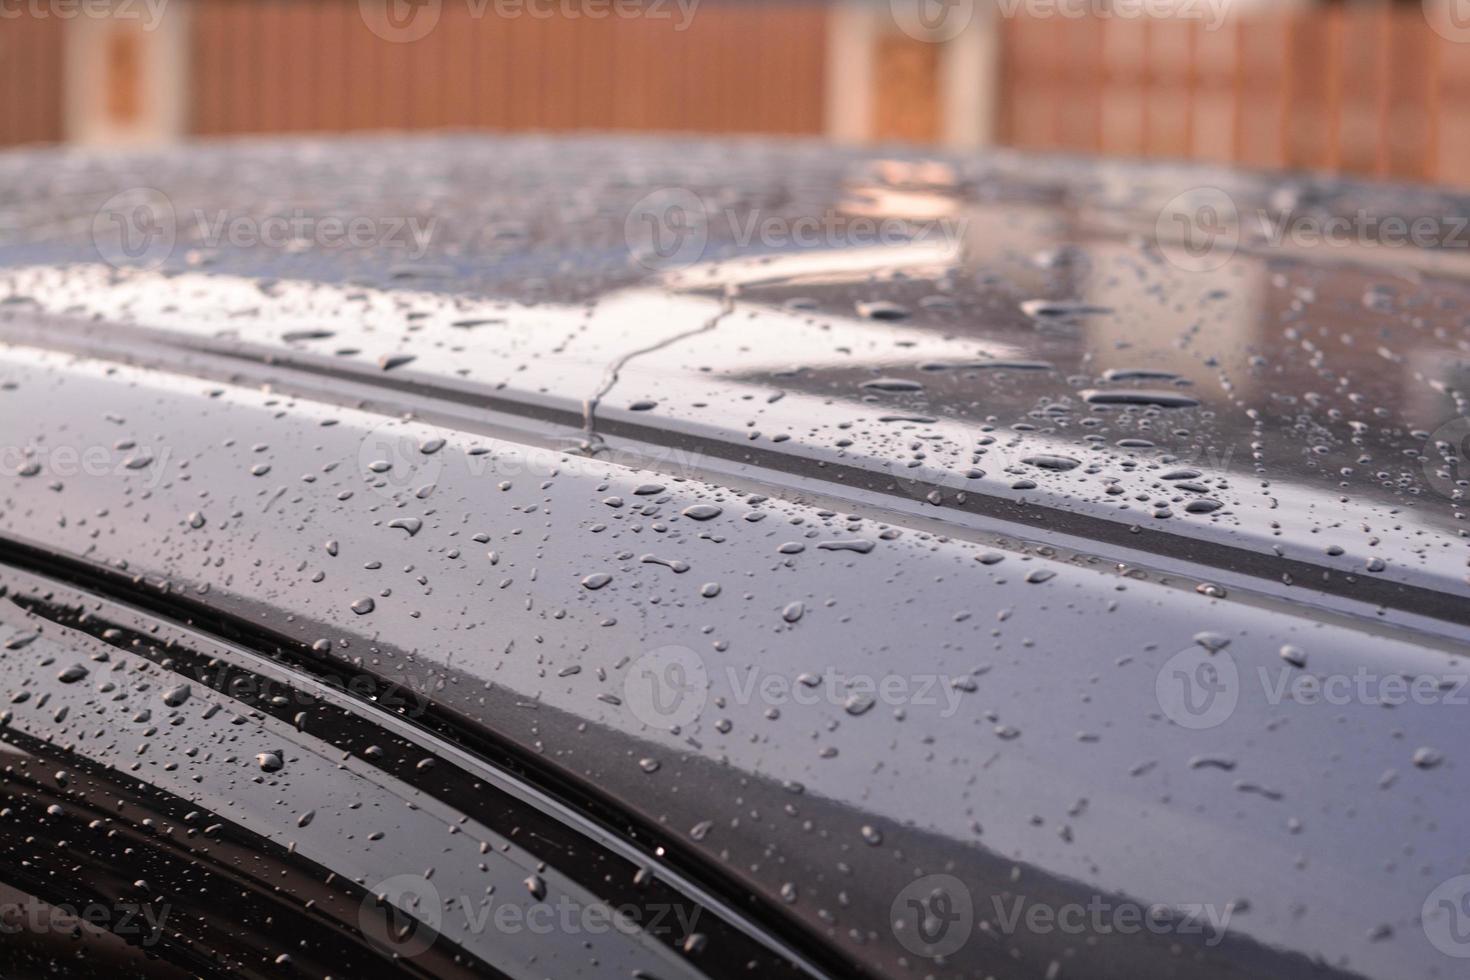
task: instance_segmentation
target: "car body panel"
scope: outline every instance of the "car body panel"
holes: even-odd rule
[[[1422,191],[996,155],[941,159],[794,143],[456,139],[209,145],[151,158],[11,154],[2,197],[12,230],[0,248],[0,418],[10,462],[0,474],[0,535],[12,548],[179,597],[390,682],[666,834],[669,861],[747,893],[854,969],[885,976],[1450,976],[1456,966],[1419,927],[1426,896],[1465,869],[1457,817],[1466,795],[1456,756],[1468,723],[1450,698],[1470,646],[1466,541],[1452,450],[1470,351],[1462,255],[1248,244],[1219,271],[1181,270],[1153,238],[1155,214],[1178,194],[1221,185],[1242,211],[1335,212],[1349,206],[1464,214],[1463,202]],[[113,193],[163,187],[184,239],[196,216],[252,207],[436,219],[430,250],[214,247],[182,239],[157,268],[106,265],[90,222]],[[966,942],[936,960],[904,934],[914,886],[941,874],[960,880],[977,920]],[[1202,928],[1065,930],[1005,924],[1016,908],[1088,906],[1194,909]],[[643,254],[627,220],[672,191],[695,194],[707,243],[696,259]],[[1429,678],[1431,703],[1312,703],[1281,694],[1303,675]],[[1168,710],[1172,678],[1229,663],[1232,708],[1194,718]],[[854,219],[939,226],[941,239],[868,244]],[[1193,405],[1120,406],[1084,393],[1163,388]],[[658,684],[673,669],[700,682],[661,705]],[[1060,317],[1025,312],[1028,299],[1096,307]],[[1205,495],[1223,506],[1205,514],[1184,505]],[[809,218],[816,245],[790,237]]]

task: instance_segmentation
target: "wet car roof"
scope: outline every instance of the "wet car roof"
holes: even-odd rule
[[[1465,202],[1429,191],[1012,156],[936,158],[793,143],[459,138],[220,144],[124,158],[41,151],[0,157],[0,394],[6,445],[25,447],[0,475],[0,528],[7,537],[153,580],[397,678],[628,804],[861,962],[897,976],[922,960],[890,924],[905,888],[934,874],[956,874],[987,922],[1007,903],[1093,894],[1230,911],[1228,939],[1181,954],[1156,936],[1141,952],[1110,945],[1097,975],[1224,975],[1236,968],[1433,977],[1445,962],[1416,924],[1426,893],[1461,870],[1463,714],[1443,705],[1305,705],[1279,694],[1302,671],[1450,679],[1463,671],[1470,611],[1460,460],[1469,344],[1464,252],[1383,246],[1297,248],[1246,238],[1214,269],[1160,235],[1176,201],[1227,201],[1243,215],[1466,214]],[[1230,710],[1191,727],[1163,692],[1173,671],[1230,664]],[[963,976],[1057,952],[1056,937],[976,936],[946,960]],[[308,241],[327,217],[376,221],[369,248],[258,242],[268,216],[291,218]],[[166,218],[167,248],[120,256],[99,220],[142,203]],[[672,668],[702,679],[700,696],[664,714],[639,679]],[[66,465],[59,448],[102,450],[100,473]]]

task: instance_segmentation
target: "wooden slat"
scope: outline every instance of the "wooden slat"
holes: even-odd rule
[[[1246,11],[1222,30],[1208,32],[1204,25],[1117,18],[1006,17],[1001,23],[1000,142],[1023,147],[1156,156],[1188,155],[1252,166],[1308,168],[1398,179],[1436,180],[1470,186],[1470,169],[1458,162],[1470,155],[1470,46],[1442,40],[1430,30],[1417,3],[1381,1],[1283,9],[1266,5]],[[1099,42],[1102,58],[1090,61],[1071,33]],[[1188,32],[1185,44],[1168,39],[1175,29]]]
[[[285,51],[289,26],[284,0],[248,0],[255,6],[254,17],[248,17],[253,28],[253,87],[250,91],[256,98],[257,129],[261,132],[281,132],[286,126],[288,100],[293,97],[288,85]]]
[[[939,135],[938,103],[939,66],[937,45],[900,34],[889,34],[879,42],[877,74],[884,81],[874,102],[875,114],[874,128],[876,139],[933,142]]]
[[[56,142],[62,138],[62,64],[63,22],[55,17],[33,18],[23,5],[16,8],[19,15],[0,20],[0,91],[8,96],[0,99],[0,145],[11,145]]]

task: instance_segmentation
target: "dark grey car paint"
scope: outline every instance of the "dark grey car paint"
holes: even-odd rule
[[[37,152],[0,157],[0,536],[52,554],[136,576],[399,683],[622,804],[831,947],[850,969],[886,976],[1460,976],[1464,963],[1431,942],[1421,917],[1438,886],[1465,873],[1465,655],[1470,634],[1462,472],[1470,294],[1464,251],[1358,246],[1297,249],[1249,241],[1217,271],[1183,270],[1155,231],[1169,201],[1193,187],[1220,188],[1245,215],[1466,214],[1466,202],[1426,191],[1257,178],[1224,172],[989,156],[941,160],[795,144],[453,139],[212,145],[124,159]],[[218,216],[309,215],[433,222],[425,255],[390,240],[371,248],[200,242]],[[117,264],[105,223],[134,187],[167,201],[174,244]],[[1427,678],[1430,695],[1397,706],[1281,697],[1302,676]],[[1230,664],[1235,708],[1191,729],[1166,710],[1174,675]],[[698,248],[640,252],[641,222],[679,213]],[[639,691],[695,673],[662,726]],[[1197,406],[1119,405],[1086,392],[1161,390]],[[1171,926],[1121,928],[1119,909],[1182,909]],[[875,242],[859,219],[905,221],[921,240]],[[914,950],[919,925],[964,942],[938,960]],[[1080,931],[1047,917],[1079,907],[1105,910]],[[959,926],[932,921],[959,897],[974,910]],[[950,890],[925,925],[912,916],[939,886]],[[11,723],[44,738],[46,721],[19,708]],[[1038,313],[1034,299],[1094,307]],[[1199,496],[1222,503],[1210,514],[1185,510]],[[315,806],[304,779],[291,806]]]

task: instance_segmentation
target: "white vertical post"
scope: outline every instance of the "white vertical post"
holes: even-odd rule
[[[941,141],[948,146],[970,148],[993,145],[997,138],[998,112],[1001,78],[1001,19],[999,10],[991,3],[978,3],[966,28],[942,46],[939,84]]]
[[[874,107],[876,88],[880,81],[876,76],[876,49],[882,18],[887,6],[868,3],[836,3],[829,7],[825,103],[826,135],[833,140],[850,143],[868,141],[873,138]]]
[[[67,140],[84,145],[148,145],[175,141],[185,134],[188,119],[189,63],[188,4],[182,0],[87,5],[87,14],[70,20],[66,26],[64,49],[64,127]]]

